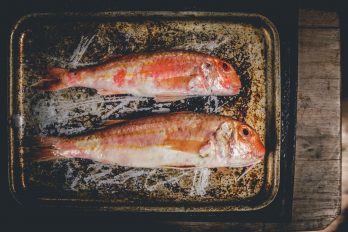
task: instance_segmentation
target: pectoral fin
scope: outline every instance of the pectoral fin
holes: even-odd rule
[[[214,144],[212,140],[208,140],[210,141],[207,141],[207,143],[200,147],[199,151],[199,155],[201,158],[205,158],[213,154],[214,154],[215,150]]]
[[[194,140],[184,140],[176,139],[172,139],[170,140],[166,140],[164,144],[174,150],[185,152],[193,153],[194,154],[199,154],[200,149],[202,146],[202,142]]]

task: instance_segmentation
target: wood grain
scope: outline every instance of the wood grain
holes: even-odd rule
[[[335,27],[335,28],[339,27],[339,18],[337,13],[332,11],[322,11],[306,9],[301,9],[299,13],[300,13],[299,18],[300,16],[299,25],[301,27]]]
[[[329,225],[340,212],[341,194],[341,148],[340,139],[341,135],[340,128],[340,83],[341,79],[340,68],[340,30],[332,26],[338,26],[337,15],[331,12],[327,13],[308,11],[300,11],[300,24],[308,27],[299,27],[299,53],[297,127],[295,175],[294,180],[293,221],[290,228],[294,230],[305,230],[322,229]],[[321,28],[329,25],[333,28]]]

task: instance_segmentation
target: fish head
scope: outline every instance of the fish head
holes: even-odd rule
[[[200,155],[203,157],[211,157],[208,162],[210,167],[244,167],[253,165],[259,163],[264,157],[266,150],[259,136],[256,131],[246,124],[238,121],[224,121],[217,129],[207,144],[200,151]]]
[[[240,77],[232,66],[232,65],[227,62],[223,60],[218,59],[214,59],[214,66],[216,70],[216,75],[214,75],[212,83],[211,90],[212,94],[223,96],[227,96],[234,95],[238,94],[240,92],[241,84]]]
[[[210,58],[202,61],[200,65],[200,75],[194,76],[190,81],[188,86],[191,92],[201,95],[205,95],[207,94],[217,96],[229,96],[238,94],[240,92],[241,84],[240,78],[236,72],[232,65],[225,61],[221,60],[217,58]]]
[[[266,150],[259,136],[255,130],[246,124],[241,122],[237,122],[233,135],[231,135],[230,144],[230,150],[231,154],[230,155],[231,161],[234,165],[239,166],[247,166],[255,164],[261,161],[264,157]]]

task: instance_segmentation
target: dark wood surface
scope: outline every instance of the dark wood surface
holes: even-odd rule
[[[299,24],[299,52],[298,97],[297,118],[296,157],[294,187],[293,216],[293,229],[310,229],[325,228],[337,215],[340,211],[341,189],[341,145],[340,140],[341,136],[340,129],[340,85],[341,81],[340,66],[340,33],[337,13],[331,12],[326,12],[301,10]]]

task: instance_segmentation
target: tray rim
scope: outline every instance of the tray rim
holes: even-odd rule
[[[88,210],[123,212],[137,212],[182,213],[212,213],[235,212],[243,212],[256,211],[264,208],[270,205],[274,200],[279,192],[280,178],[280,169],[281,163],[280,154],[282,150],[282,146],[280,141],[281,135],[281,124],[282,120],[281,115],[281,100],[282,96],[281,89],[281,67],[280,40],[277,28],[273,22],[266,17],[259,13],[223,12],[183,11],[103,11],[105,12],[90,13],[86,12],[80,13],[73,12],[55,13],[33,13],[22,16],[16,23],[11,31],[10,40],[9,68],[8,97],[7,101],[9,106],[8,115],[9,146],[8,163],[8,182],[10,191],[14,199],[21,205],[30,205],[30,201],[36,202],[41,205],[52,207],[51,202],[55,203],[58,199],[40,197],[34,198],[27,198],[25,192],[17,189],[15,178],[16,176],[14,168],[16,160],[14,147],[15,133],[13,128],[14,102],[13,96],[14,88],[13,88],[15,79],[14,74],[15,45],[14,41],[22,26],[29,20],[50,17],[103,17],[107,18],[120,17],[161,17],[177,19],[187,17],[194,17],[198,19],[202,17],[212,18],[221,17],[219,18],[227,17],[236,18],[241,17],[258,19],[264,25],[271,34],[272,39],[274,42],[273,49],[273,56],[277,60],[273,74],[275,82],[278,82],[279,88],[274,90],[280,92],[275,96],[281,98],[275,103],[279,110],[274,112],[278,114],[279,122],[279,129],[276,133],[277,148],[279,147],[278,155],[273,159],[274,167],[274,178],[270,193],[267,198],[255,207],[245,206],[238,207],[231,205],[218,207],[212,206],[155,206],[127,205],[100,206],[82,205],[88,201],[79,199],[79,206],[66,204],[68,202],[73,202],[75,199],[59,199],[59,202],[66,203],[58,207],[81,208]]]

